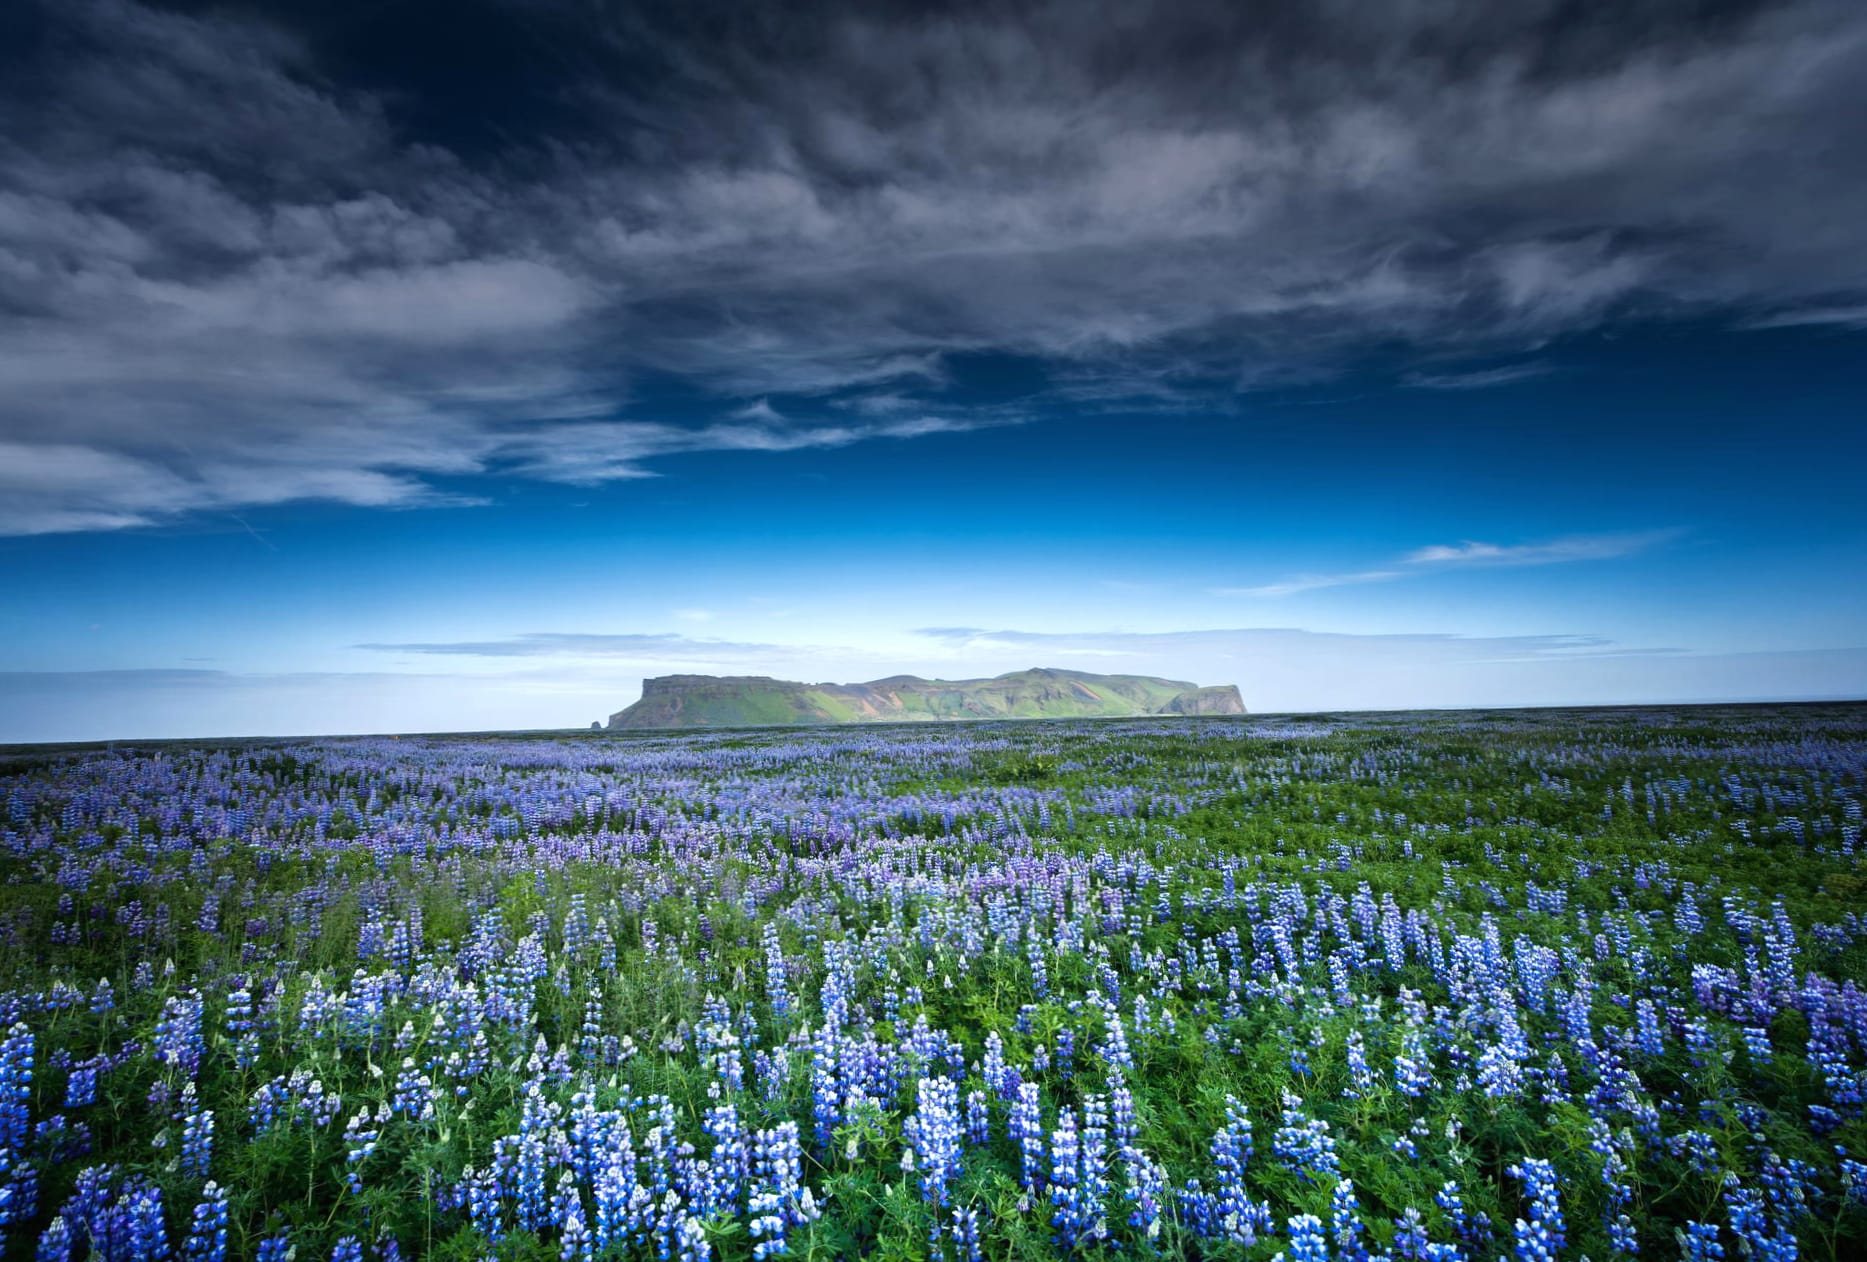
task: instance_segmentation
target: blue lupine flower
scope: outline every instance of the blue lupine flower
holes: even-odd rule
[[[1288,1219],[1289,1248],[1275,1256],[1282,1262],[1328,1262],[1328,1246],[1322,1223],[1315,1215],[1299,1214]]]
[[[160,1262],[171,1254],[166,1232],[161,1191],[152,1185],[145,1184],[136,1188],[129,1198],[123,1217],[124,1252],[130,1262]]]
[[[351,1193],[360,1194],[363,1189],[361,1174],[362,1165],[376,1149],[381,1131],[370,1126],[372,1116],[369,1109],[363,1108],[349,1120],[344,1133],[344,1141],[346,1148],[346,1183]]]
[[[202,1109],[187,1114],[184,1118],[179,1166],[181,1173],[188,1177],[205,1179],[208,1175],[212,1158],[214,1135],[214,1115],[212,1110]]]
[[[183,1250],[186,1262],[223,1262],[226,1256],[228,1215],[227,1194],[218,1184],[210,1181],[203,1188],[202,1199],[193,1212],[191,1229]]]
[[[1105,1016],[1106,1029],[1100,1055],[1110,1069],[1119,1072],[1133,1072],[1134,1063],[1121,1017],[1114,1009],[1110,1007]]]
[[[983,1262],[984,1254],[980,1231],[979,1210],[971,1208],[954,1210],[954,1237],[959,1247],[961,1262]]]
[[[31,1131],[30,1112],[30,1095],[34,1069],[34,1037],[23,1023],[16,1023],[6,1033],[4,1040],[0,1040],[0,1148],[17,1150],[24,1145]]]
[[[1012,1106],[1008,1122],[1008,1134],[1019,1148],[1021,1156],[1021,1186],[1029,1193],[1041,1192],[1044,1183],[1045,1145],[1038,1083],[1020,1083],[1017,1099]]]
[[[1510,1168],[1510,1172],[1524,1183],[1526,1195],[1530,1201],[1529,1221],[1519,1218],[1515,1225],[1515,1257],[1518,1262],[1554,1262],[1565,1242],[1564,1225],[1558,1197],[1559,1181],[1553,1167],[1547,1160],[1526,1158]]]
[[[1425,1224],[1417,1207],[1408,1206],[1401,1218],[1394,1220],[1394,1251],[1405,1262],[1419,1262],[1426,1257],[1431,1245]]]
[[[1058,1243],[1065,1248],[1072,1248],[1094,1220],[1091,1214],[1096,1211],[1087,1202],[1080,1186],[1081,1160],[1081,1143],[1075,1112],[1066,1108],[1060,1114],[1051,1142],[1052,1165],[1050,1198],[1053,1206],[1052,1220]]]
[[[1337,1183],[1332,1191],[1331,1233],[1335,1240],[1339,1258],[1344,1262],[1368,1262],[1370,1254],[1362,1238],[1362,1228],[1358,1215],[1358,1201],[1352,1184],[1346,1177]]]
[[[1283,1110],[1283,1125],[1273,1136],[1273,1153],[1306,1181],[1314,1181],[1318,1176],[1339,1174],[1339,1164],[1329,1126],[1326,1121],[1310,1118],[1303,1112],[1301,1100],[1286,1093]]]
[[[157,1025],[155,1039],[155,1052],[158,1063],[168,1068],[179,1070],[186,1078],[192,1079],[198,1074],[205,1047],[202,1025],[203,1015],[203,1001],[197,992],[169,997]]]
[[[1715,1224],[1695,1221],[1688,1223],[1677,1233],[1682,1262],[1723,1262],[1725,1251],[1719,1240],[1719,1229]]]
[[[1374,1075],[1367,1062],[1364,1042],[1359,1030],[1351,1030],[1347,1038],[1345,1054],[1350,1081],[1343,1089],[1344,1098],[1359,1099],[1374,1087]]]
[[[990,1140],[990,1122],[985,1092],[975,1090],[969,1092],[966,1099],[966,1126],[968,1143],[976,1147],[985,1146]]]
[[[35,1250],[35,1262],[70,1262],[73,1248],[73,1235],[65,1216],[61,1214],[54,1217],[40,1237]]]
[[[948,1202],[948,1184],[959,1172],[961,1157],[961,1125],[956,1084],[949,1078],[921,1078],[916,1085],[918,1110],[903,1126],[904,1138],[911,1147],[914,1164],[919,1172],[923,1197],[931,1204],[944,1208]]]
[[[1216,1209],[1218,1227],[1227,1237],[1248,1247],[1256,1243],[1260,1233],[1269,1233],[1271,1221],[1269,1206],[1250,1200],[1244,1181],[1245,1171],[1254,1151],[1252,1126],[1242,1104],[1228,1095],[1226,1103],[1226,1123],[1212,1138],[1208,1149],[1217,1172]]]

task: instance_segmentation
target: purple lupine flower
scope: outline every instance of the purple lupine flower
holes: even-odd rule
[[[1836,1144],[1835,1148],[1838,1158],[1838,1168],[1843,1187],[1843,1196],[1855,1206],[1867,1205],[1867,1164],[1853,1159],[1845,1147]]]
[[[178,1070],[189,1080],[198,1074],[205,1047],[202,1025],[204,1002],[196,991],[186,995],[168,997],[157,1025],[154,1046],[157,1062],[165,1067]]]

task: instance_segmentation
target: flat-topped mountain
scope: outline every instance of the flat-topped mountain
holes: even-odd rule
[[[1236,685],[1202,686],[1186,681],[1142,676],[1093,674],[1035,667],[986,679],[948,681],[901,675],[859,684],[803,683],[758,676],[671,675],[644,680],[642,700],[609,717],[610,730],[836,724],[957,719],[1117,717],[1246,714]]]

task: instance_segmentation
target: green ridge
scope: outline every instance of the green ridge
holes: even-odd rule
[[[858,684],[804,683],[757,676],[672,675],[644,680],[642,700],[610,716],[608,727],[613,730],[678,729],[977,719],[1013,719],[1245,714],[1236,685],[1202,686],[1186,681],[1133,675],[1102,675],[1047,668],[1034,668],[986,679],[930,680],[906,674]]]

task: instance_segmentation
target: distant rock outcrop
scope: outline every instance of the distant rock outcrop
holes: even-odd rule
[[[1214,685],[1197,688],[1181,693],[1170,701],[1161,713],[1193,716],[1198,715],[1241,715],[1247,713],[1237,685]]]
[[[1137,717],[1151,715],[1231,715],[1246,713],[1236,685],[1202,687],[1187,681],[1140,676],[1093,674],[1035,667],[987,679],[946,681],[903,675],[857,684],[803,683],[760,676],[673,675],[644,680],[642,700],[609,717],[611,730],[674,729],[1004,718]]]

